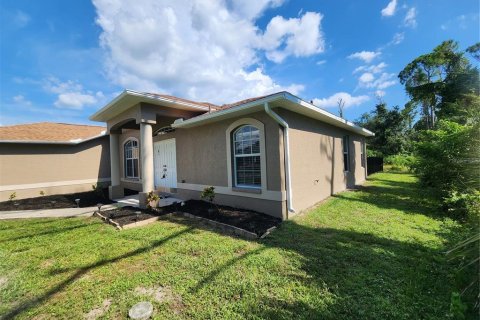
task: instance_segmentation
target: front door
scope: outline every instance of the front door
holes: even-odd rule
[[[156,142],[154,144],[154,173],[155,179],[154,178],[155,188],[177,188],[176,156],[176,149],[175,138]]]

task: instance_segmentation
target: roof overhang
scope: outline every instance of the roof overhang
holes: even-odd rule
[[[45,145],[43,144],[64,145],[76,145],[96,139],[103,137],[107,135],[106,131],[102,131],[102,133],[98,135],[91,137],[83,139],[74,139],[66,141],[60,141],[38,140],[0,140],[0,143],[21,144],[40,144]]]
[[[188,128],[206,124],[258,111],[262,111],[264,103],[269,103],[271,107],[278,107],[292,111],[306,116],[347,130],[367,137],[375,135],[372,132],[354,124],[331,113],[301,99],[287,92],[281,92],[247,103],[223,110],[205,114],[186,120],[176,120],[171,126],[175,128]]]
[[[205,112],[209,111],[209,108],[204,105],[197,104],[170,98],[162,97],[157,95],[128,90],[125,90],[108,104],[88,118],[93,121],[105,122],[139,103],[146,103],[190,111]]]

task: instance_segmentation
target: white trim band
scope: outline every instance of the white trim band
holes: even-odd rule
[[[95,178],[91,179],[80,180],[58,181],[41,183],[29,184],[10,185],[0,186],[0,191],[11,191],[29,189],[64,186],[77,185],[94,183],[105,182],[109,182],[111,178]]]
[[[231,187],[219,186],[214,186],[216,194],[221,194],[241,197],[252,198],[275,201],[286,201],[286,192],[282,191],[262,190],[261,193],[253,193],[241,191],[234,191]],[[207,187],[211,187],[208,185],[197,184],[183,183],[177,183],[177,189],[181,189],[197,191],[203,191]]]

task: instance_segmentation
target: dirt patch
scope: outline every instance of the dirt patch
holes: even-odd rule
[[[161,286],[149,287],[151,288],[139,287],[135,288],[135,293],[138,295],[147,296],[159,303],[167,303],[175,314],[181,313],[184,308],[184,304],[180,295],[174,293],[170,287],[166,286],[166,287]]]
[[[43,269],[47,269],[53,266],[55,262],[55,260],[53,259],[49,259],[42,261],[40,265],[41,268]]]
[[[108,310],[112,302],[110,299],[105,299],[102,304],[102,305],[98,307],[93,309],[83,317],[88,320],[93,320],[98,318],[104,315]]]
[[[99,203],[106,204],[114,203],[108,199],[108,189],[104,189],[100,192],[95,192],[93,191],[69,194],[41,196],[39,197],[16,200],[0,202],[0,211],[27,210],[55,209],[60,208],[76,208],[77,206],[75,200],[80,198],[79,207],[90,207],[95,206]]]
[[[142,209],[129,206],[125,207],[119,208],[111,210],[103,211],[102,210],[101,214],[123,227],[124,226],[132,223],[139,222],[155,217],[167,214],[171,212],[175,211],[174,206],[170,206],[161,208],[151,209]]]
[[[270,228],[278,225],[281,223],[281,219],[270,216],[260,213],[252,211],[234,208],[226,206],[218,206],[218,212],[216,207],[211,204],[204,201],[194,200],[187,200],[180,210],[191,214],[230,225],[255,233],[260,236]],[[209,212],[209,209],[214,209],[214,212]]]
[[[6,277],[0,277],[0,289],[4,288],[6,285],[8,281],[8,278]]]

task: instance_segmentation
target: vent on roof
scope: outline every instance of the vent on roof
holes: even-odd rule
[[[163,127],[155,131],[153,135],[155,136],[160,135],[162,135],[168,133],[173,132],[176,130],[170,126],[165,126],[167,127]]]

